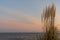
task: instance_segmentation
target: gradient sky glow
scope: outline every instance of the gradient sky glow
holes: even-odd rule
[[[38,32],[43,31],[42,28],[43,30],[42,25],[42,24],[40,20],[42,19],[40,18],[42,11],[43,13],[43,8],[44,8],[48,5],[52,5],[50,4],[54,3],[56,7],[56,14],[57,12],[56,17],[56,22],[55,20],[56,25],[60,31],[60,26],[59,28],[60,24],[60,17],[59,19],[60,15],[59,17],[60,13],[60,8],[59,4],[60,6],[60,1],[58,0],[0,0],[0,32]]]

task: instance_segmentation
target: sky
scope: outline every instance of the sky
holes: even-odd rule
[[[59,28],[60,24],[60,17],[59,19],[60,15],[60,5],[59,7],[60,3],[59,0],[0,0],[0,32],[42,32],[43,30],[41,19],[41,13],[43,13],[43,9],[47,6],[52,4],[53,2],[55,4],[56,8],[56,17],[55,24],[56,22],[55,26],[57,26],[57,29],[60,30],[60,26]]]

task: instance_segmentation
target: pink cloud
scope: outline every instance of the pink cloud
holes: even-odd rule
[[[28,24],[22,23],[16,20],[12,19],[11,20],[7,19],[1,19],[0,22],[0,29],[9,30],[10,30],[14,31],[12,30],[20,32],[18,31],[20,31],[33,32],[37,32],[42,30],[40,26],[35,24]]]

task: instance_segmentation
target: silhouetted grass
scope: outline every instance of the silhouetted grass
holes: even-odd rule
[[[47,7],[45,10],[46,11],[43,11],[42,17],[42,21],[44,24],[45,31],[44,29],[45,33],[43,37],[43,40],[58,40],[57,37],[56,33],[57,31],[57,30],[54,25],[55,17],[56,8],[55,7],[53,3],[52,5]],[[36,39],[39,40],[41,39]],[[39,38],[38,36],[37,38]]]

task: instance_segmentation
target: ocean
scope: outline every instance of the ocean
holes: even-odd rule
[[[41,40],[42,40],[43,34],[45,33],[0,33],[0,40],[37,40],[39,38]],[[59,38],[60,36],[60,34],[58,33]]]

